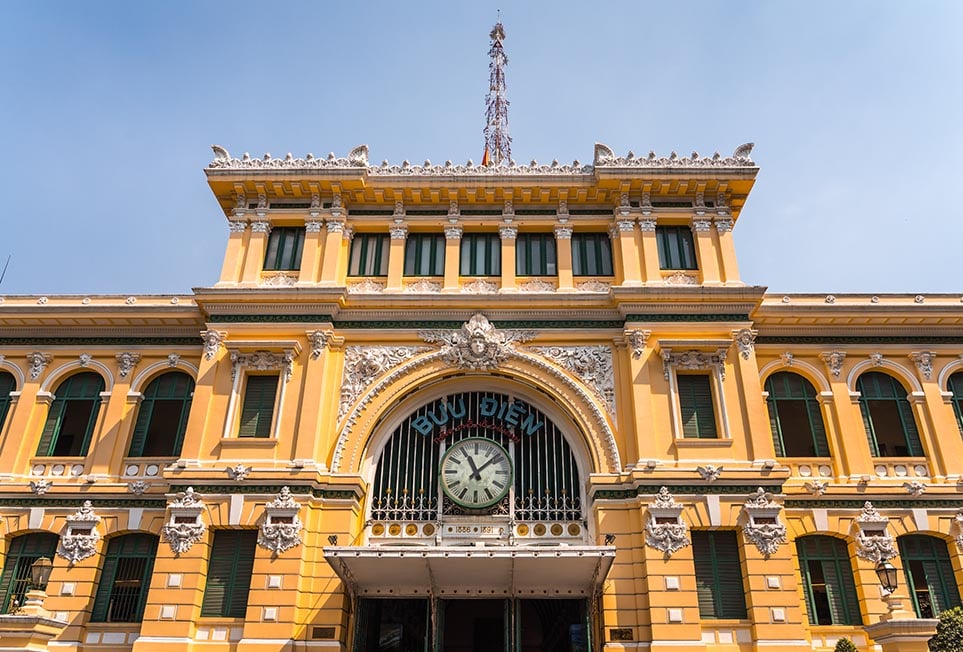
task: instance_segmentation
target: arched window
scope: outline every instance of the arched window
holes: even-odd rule
[[[114,537],[109,541],[91,615],[91,622],[141,622],[157,549],[158,537],[150,534],[140,533]]]
[[[53,561],[58,541],[58,536],[51,533],[32,533],[16,537],[11,540],[0,577],[0,613],[10,613],[13,601],[22,606],[24,596],[28,589],[31,577],[30,566],[41,557],[46,557]]]
[[[923,452],[914,416],[904,388],[894,377],[878,372],[866,372],[857,379],[856,388],[860,394],[859,403],[872,455],[876,457],[922,456]]]
[[[94,372],[84,372],[72,376],[63,381],[57,388],[54,401],[51,405],[37,451],[37,456],[86,456],[97,418],[101,399],[100,394],[104,391],[105,385],[103,378]]]
[[[2,431],[11,402],[10,393],[16,390],[16,381],[13,375],[7,372],[0,372],[0,433]]]
[[[947,548],[946,542],[935,537],[924,535],[906,535],[898,538],[900,554],[906,576],[908,590],[912,598],[917,617],[922,618],[936,618],[943,610],[961,606],[961,599]]]
[[[170,372],[153,379],[144,391],[128,454],[130,457],[176,456],[180,454],[191,405],[195,381],[187,374],[180,372]]]
[[[811,624],[828,625],[861,625],[861,617],[850,559],[846,544],[843,540],[828,536],[812,535],[798,538],[796,544],[808,615]]]
[[[957,372],[950,376],[947,383],[947,389],[952,395],[951,400],[962,435],[963,433],[963,372]]]
[[[812,384],[799,374],[788,372],[778,372],[768,377],[765,384],[765,389],[768,393],[767,401],[771,428],[777,457],[827,457],[829,453],[825,430],[816,391]]]

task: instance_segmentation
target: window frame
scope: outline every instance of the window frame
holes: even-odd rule
[[[689,225],[667,225],[657,224],[655,232],[659,261],[659,267],[661,271],[696,271],[700,269],[697,249],[695,245],[695,238]],[[671,242],[673,234],[676,238],[675,242]],[[691,256],[691,263],[687,260]]]
[[[8,417],[12,411],[11,409],[14,403],[13,397],[17,392],[17,378],[11,373],[0,368],[0,435],[3,434],[5,425]],[[4,382],[9,377],[9,390],[5,391]]]
[[[265,249],[265,256],[263,266],[263,271],[296,271],[300,270],[305,238],[305,228],[294,226],[276,226],[271,229]],[[294,244],[286,256],[285,246],[292,239]]]
[[[250,596],[252,572],[257,550],[257,530],[245,529],[236,530],[218,529],[213,531],[200,613],[201,618],[245,618]],[[223,597],[219,599],[214,593],[212,579],[223,580]],[[240,590],[244,596],[244,605],[242,610],[235,596]],[[247,585],[242,583],[247,578]]]
[[[962,437],[963,435],[963,370],[952,373],[947,379],[946,388],[950,396],[948,398],[953,407],[959,429]]]
[[[137,532],[111,538],[107,543],[103,564],[94,597],[93,605],[89,622],[108,623],[121,623],[142,622],[150,585],[158,544],[158,536],[149,533]],[[124,559],[140,560],[142,564],[137,581],[137,596],[132,609],[132,619],[114,619],[110,617],[116,604],[115,599],[124,594],[124,586],[118,586],[117,575]]]
[[[103,395],[106,389],[106,382],[100,374],[90,371],[84,371],[69,376],[61,381],[52,395],[53,399],[50,403],[36,451],[35,457],[86,457],[96,429],[104,399]],[[76,454],[57,452],[62,437],[65,418],[71,406],[81,402],[91,403],[79,450]],[[99,389],[95,392],[95,396],[72,396],[73,386],[81,377],[96,378]]]
[[[614,262],[610,235],[605,232],[574,232],[571,237],[572,257],[572,272],[574,277],[614,277]],[[593,264],[592,269],[588,269],[590,259]],[[590,249],[594,257],[587,257]]]
[[[743,620],[748,618],[748,611],[746,601],[746,578],[742,563],[741,547],[735,530],[691,530],[690,534],[693,551],[694,575],[698,594],[701,585],[705,584],[712,601],[712,612],[703,612],[704,597],[699,595],[699,604],[700,618],[706,620],[729,619]],[[738,591],[729,586],[736,584],[733,569],[738,569],[739,584]],[[718,552],[719,547],[725,548],[722,553]]]
[[[532,232],[530,233],[518,233],[515,242],[515,275],[527,277],[558,277],[558,263],[556,239],[553,233]],[[532,263],[533,258],[532,254],[537,249],[539,266],[537,270]]]
[[[695,372],[697,373],[678,373],[675,378],[675,395],[677,396],[679,416],[681,427],[681,438],[690,440],[697,439],[701,440],[705,439],[712,440],[720,439],[717,404],[711,374]],[[705,389],[709,394],[709,402],[700,404],[693,391],[702,389],[696,388],[690,384],[696,378],[705,380]],[[686,419],[686,409],[691,407],[692,415],[696,420],[694,424],[690,426],[690,421]],[[689,399],[695,400],[696,403],[688,404]],[[711,410],[711,415],[705,415],[706,410]],[[703,432],[711,431],[711,435],[707,435]]]
[[[718,442],[714,445],[732,445],[732,436],[728,416],[724,386],[725,368],[725,353],[732,344],[731,340],[661,340],[658,345],[663,362],[663,368],[668,381],[668,390],[672,419],[673,435],[676,445],[697,445],[697,441],[705,445],[711,442]],[[679,374],[702,373],[710,376],[717,435],[715,439],[703,438],[685,438],[677,379]]]
[[[179,370],[166,372],[153,377],[142,393],[127,453],[127,457],[175,457],[180,454],[185,436],[196,383],[194,379],[190,374]],[[158,401],[167,401],[171,402],[180,401],[181,405],[177,429],[171,441],[171,452],[163,455],[145,455],[144,451],[150,439],[151,429],[155,415],[154,410]],[[161,391],[161,383],[175,375],[182,376],[189,381],[186,395],[181,397],[159,397],[155,395]]]
[[[27,593],[31,575],[30,568],[33,562],[43,556],[55,562],[57,547],[59,543],[59,536],[49,532],[30,532],[12,537],[3,558],[3,565],[0,571],[0,613],[9,613],[12,600],[16,599],[20,602]]]
[[[951,558],[946,541],[940,538],[924,534],[916,533],[903,535],[897,538],[900,558],[902,562],[907,588],[917,618],[938,618],[940,613],[946,609],[961,606],[960,590],[956,582]],[[924,576],[925,591],[928,595],[931,613],[924,616],[919,594],[925,593],[916,586],[917,582],[912,562],[920,562]],[[926,567],[927,562],[930,566],[931,574]],[[924,547],[928,547],[927,552],[920,549]]]
[[[444,234],[428,233],[409,233],[406,238],[404,256],[403,275],[407,277],[439,277],[444,276],[445,268],[446,240]],[[418,271],[427,267],[428,271]]]
[[[390,245],[389,235],[385,233],[362,232],[356,233],[352,236],[349,252],[348,271],[347,276],[352,277],[388,277],[388,264]],[[368,268],[374,271],[367,272]]]
[[[280,372],[250,372],[244,374],[244,387],[237,413],[237,419],[236,438],[244,440],[267,440],[276,439],[283,385],[283,381]],[[245,428],[244,415],[245,409],[255,410],[257,408],[245,404],[252,395],[249,393],[251,381],[255,379],[273,378],[275,382],[270,418],[266,427],[266,434],[261,435],[255,434],[250,435],[242,434]],[[254,431],[261,432],[260,417]]]
[[[502,240],[498,233],[475,232],[462,234],[459,252],[459,275],[466,277],[478,277],[501,276],[502,270]],[[479,242],[484,242],[487,250],[484,255],[485,271],[478,271]]]
[[[863,619],[851,559],[846,541],[840,538],[824,535],[805,535],[795,540],[807,617],[811,626],[863,625]],[[830,619],[834,622],[824,623],[819,622],[818,609],[812,581],[812,569],[810,562],[819,563],[824,582],[820,585],[827,587],[826,596]],[[832,603],[828,601],[832,594],[839,595],[842,612],[842,622],[835,622]],[[832,548],[829,554],[816,550],[809,552],[808,548],[815,548],[821,545]],[[832,585],[827,577],[827,568],[833,572],[835,579]],[[835,586],[834,592],[829,590],[829,586]]]
[[[925,456],[918,424],[906,388],[895,376],[877,371],[865,371],[855,380],[859,406],[872,458],[921,457]],[[903,441],[906,447],[906,454],[883,452],[877,434],[878,426],[892,421],[879,413],[880,408],[875,406],[885,403],[892,403],[897,412],[902,431]],[[887,389],[892,389],[896,395],[892,397],[882,396],[869,396],[867,384],[870,379],[878,381],[873,384],[880,389],[880,395]],[[889,388],[879,388],[881,378],[886,378]],[[876,418],[874,418],[874,406],[876,410]]]
[[[789,371],[777,371],[767,377],[764,385],[771,432],[777,457],[830,457],[830,452],[826,427],[819,394],[814,385],[802,374]],[[813,453],[804,455],[795,455],[789,454],[784,433],[783,422],[786,414],[779,415],[779,403],[787,405],[802,405],[808,420],[809,442],[812,446]],[[792,396],[792,388],[788,387],[790,376],[799,380],[802,396]],[[780,379],[782,387],[787,395],[781,396],[776,382]],[[818,429],[815,425],[815,417],[818,417]]]

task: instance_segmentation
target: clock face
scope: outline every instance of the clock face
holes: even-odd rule
[[[488,507],[500,501],[509,492],[512,481],[512,465],[508,455],[504,448],[495,442],[484,438],[468,438],[455,443],[448,447],[441,461],[440,468],[441,485],[445,493],[459,506],[470,509],[478,509]]]

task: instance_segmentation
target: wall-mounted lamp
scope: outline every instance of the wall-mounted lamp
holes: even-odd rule
[[[48,584],[53,565],[51,560],[46,557],[39,557],[31,566],[31,584],[33,588],[44,591]]]
[[[883,560],[876,564],[875,571],[883,589],[887,594],[891,594],[897,589],[898,583],[898,572],[895,566],[888,561]]]

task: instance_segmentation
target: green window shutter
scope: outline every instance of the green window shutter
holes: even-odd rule
[[[150,398],[146,398],[140,405],[128,454],[128,456],[135,457],[142,456],[151,419],[154,403],[154,399]]]
[[[574,233],[571,241],[573,261],[573,276],[609,276],[613,275],[611,244],[608,234],[590,233]]]
[[[276,227],[271,231],[265,254],[264,269],[268,271],[290,271],[300,269],[304,238],[304,229],[299,227]]]
[[[698,601],[701,617],[705,619],[742,619],[747,617],[745,598],[745,590],[736,534],[731,531],[691,531],[692,538]]]
[[[768,394],[767,405],[769,410],[770,424],[777,456],[805,456],[812,455],[823,457],[830,455],[820,406],[815,389],[810,382],[798,374],[790,372],[777,372],[766,379],[765,388]]]
[[[91,615],[91,621],[96,622],[108,622],[108,609],[120,558],[115,549],[113,550],[116,539],[111,541],[106,555],[97,590]]]
[[[11,402],[10,397],[10,393],[16,390],[16,381],[11,373],[0,373],[0,432],[1,434]]]
[[[905,535],[898,538],[900,557],[903,563],[906,580],[917,617],[924,617],[921,612],[920,598],[928,597],[932,610],[932,617],[936,617],[943,611],[950,608],[961,606],[961,600],[946,542],[938,538],[926,535]],[[924,572],[920,587],[910,570],[914,563],[918,563]]]
[[[829,457],[829,449],[823,420],[819,402],[816,400],[807,400],[806,404],[807,408],[816,456],[825,457]]]
[[[0,574],[0,613],[9,613],[12,600],[16,599],[20,602],[27,590],[30,578],[30,566],[41,557],[46,557],[55,561],[55,554],[59,536],[49,533],[33,533],[16,537],[11,540],[4,562],[3,570]]]
[[[48,456],[52,455],[55,444],[55,437],[59,433],[62,417],[66,407],[66,399],[55,398],[49,409],[47,417],[37,450],[37,456]]]
[[[776,400],[771,391],[767,399],[767,406],[771,431],[776,456],[781,457],[785,456],[785,449],[782,437],[777,408]],[[767,379],[767,386],[769,381]]]
[[[201,616],[244,618],[246,611],[258,532],[250,530],[219,530],[214,532],[206,584],[201,611]]]
[[[880,453],[875,434],[869,408],[868,399],[861,394],[859,401],[861,414],[872,457],[878,457]]]
[[[238,437],[269,438],[279,377],[275,375],[258,376],[248,376],[241,413],[241,422]]]
[[[958,372],[951,375],[947,383],[947,387],[953,396],[951,400],[956,416],[958,425],[960,429],[961,435],[963,435],[963,372]]]
[[[813,572],[818,572],[822,577],[825,587],[826,606],[831,622],[825,624],[842,625],[862,625],[852,568],[845,542],[837,538],[821,535],[808,535],[796,539],[797,556],[799,560],[809,620],[811,624],[818,624],[818,615],[817,599],[814,585]]]
[[[910,456],[923,456],[923,451],[920,439],[911,405],[905,397],[897,399],[897,403],[902,423],[908,451]]]
[[[710,378],[708,375],[696,374],[679,374],[676,379],[678,388],[683,430],[683,437],[688,438],[716,438],[717,434]]]

